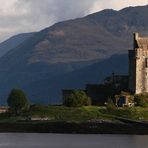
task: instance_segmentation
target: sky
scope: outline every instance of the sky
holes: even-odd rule
[[[57,22],[65,20],[72,19],[79,17],[82,17],[89,14],[106,9],[112,9],[119,10],[125,7],[132,6],[146,5],[148,4],[148,0],[0,0],[0,42],[1,42],[14,35],[21,33],[38,31],[52,25]]]

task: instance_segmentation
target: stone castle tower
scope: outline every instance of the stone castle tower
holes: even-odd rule
[[[144,37],[140,37],[138,33],[134,33],[134,41],[133,50],[129,50],[129,87],[130,91],[134,93],[134,94],[138,94],[148,92],[148,38]]]

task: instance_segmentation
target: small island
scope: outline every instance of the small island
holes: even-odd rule
[[[0,132],[28,132],[51,133],[73,133],[110,134],[148,134],[148,112],[147,103],[140,101],[144,96],[138,96],[139,102],[136,106],[129,107],[125,106],[126,107],[117,107],[110,98],[105,106],[94,106],[90,105],[90,99],[84,92],[76,90],[68,98],[63,105],[56,106],[52,105],[42,105],[38,104],[30,105],[27,100],[26,96],[24,92],[18,89],[13,89],[10,94],[8,98],[8,102],[9,108],[3,108],[2,112],[4,112],[0,114]]]
[[[104,82],[101,84],[87,84],[85,90],[76,89],[70,90],[63,90],[63,103],[56,105],[51,105],[33,104],[29,103],[26,93],[19,89],[13,89],[8,96],[7,101],[9,107],[0,107],[0,132],[25,132],[60,133],[76,133],[99,134],[148,134],[148,79],[147,70],[148,64],[147,49],[146,51],[147,46],[144,44],[148,44],[148,39],[139,37],[139,36],[136,32],[134,35],[134,50],[129,51],[129,76],[121,75],[117,75],[114,73],[110,76],[104,79]]]

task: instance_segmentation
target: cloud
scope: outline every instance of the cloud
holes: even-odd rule
[[[92,3],[90,0],[12,0],[6,1],[0,0],[0,41],[5,39],[14,34],[21,33],[19,32],[24,32],[37,31],[53,24],[56,22],[68,19],[84,16],[89,7]]]
[[[22,32],[26,32],[37,31],[42,29],[55,23],[56,22],[74,18],[81,17],[94,12],[99,11],[106,8],[120,9],[127,6],[143,5],[147,4],[147,0],[94,0],[4,0],[0,0],[0,41],[4,40],[9,37],[15,34],[21,33]]]
[[[97,0],[93,3],[92,7],[91,7],[89,12],[92,13],[100,10],[107,9],[112,9],[110,8],[117,10],[119,10],[126,7],[133,6],[140,6],[148,4],[148,1],[146,0]]]

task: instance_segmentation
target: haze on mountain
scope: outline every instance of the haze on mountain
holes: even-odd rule
[[[57,23],[54,25],[34,34],[23,42],[17,47],[12,49],[0,59],[0,89],[1,103],[5,103],[8,94],[12,88],[18,87],[25,90],[32,102],[40,102],[45,103],[50,102],[55,103],[61,101],[61,90],[67,88],[67,89],[76,88],[85,88],[86,83],[100,83],[104,77],[112,73],[113,71],[120,74],[127,74],[128,65],[127,64],[127,51],[132,48],[132,36],[133,32],[139,32],[143,35],[148,35],[148,6],[139,6],[137,7],[131,7],[125,8],[119,11],[108,9],[86,16],[86,17]]]

